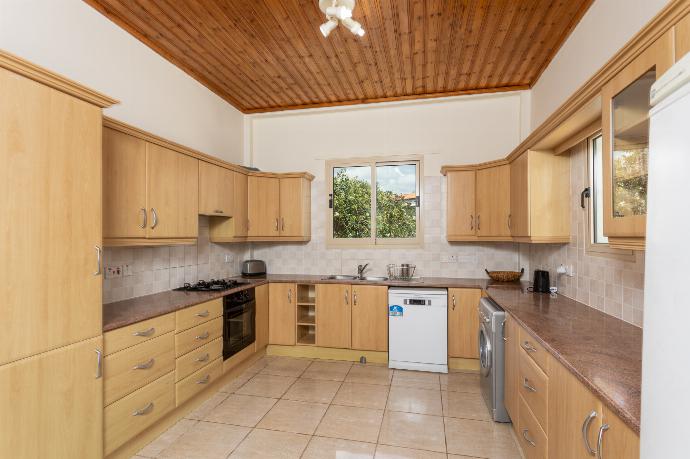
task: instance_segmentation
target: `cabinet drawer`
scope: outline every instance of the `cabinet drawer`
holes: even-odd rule
[[[154,338],[174,330],[175,324],[175,317],[173,313],[170,313],[108,332],[104,334],[104,347],[106,355],[114,353],[124,349]]]
[[[179,381],[183,379],[204,366],[222,356],[223,342],[222,338],[218,338],[213,341],[203,346],[180,357],[176,361],[176,381]]]
[[[547,459],[547,437],[522,397],[518,397],[520,400],[517,436],[524,454],[527,459]]]
[[[176,402],[178,407],[210,385],[222,375],[222,358],[218,358],[204,367],[196,371],[186,378],[176,384],[175,388],[176,392]]]
[[[107,406],[126,395],[173,370],[175,362],[174,345],[174,334],[170,332],[166,334],[110,355],[106,356],[104,362],[104,404]]]
[[[530,334],[520,327],[519,330],[519,342],[520,346],[537,364],[544,372],[548,374],[548,353]]]
[[[104,413],[105,453],[107,455],[114,451],[135,436],[159,420],[175,406],[174,372],[171,372],[138,390],[105,408]]]
[[[529,406],[534,416],[542,427],[545,432],[548,428],[547,424],[548,412],[548,378],[533,360],[529,357],[524,349],[519,350],[518,379],[518,391],[527,405]]]
[[[222,336],[222,318],[220,317],[204,323],[203,323],[185,331],[183,331],[175,335],[175,349],[177,358]]]
[[[176,312],[176,333],[190,328],[213,319],[222,315],[223,311],[222,297],[218,299],[186,308]]]

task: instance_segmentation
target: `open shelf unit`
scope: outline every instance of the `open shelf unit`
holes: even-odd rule
[[[296,336],[298,345],[314,345],[316,341],[316,286],[311,284],[297,284],[296,320]]]

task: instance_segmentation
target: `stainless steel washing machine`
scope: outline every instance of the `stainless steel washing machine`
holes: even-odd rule
[[[495,303],[491,299],[483,297],[478,305],[480,322],[479,329],[480,373],[480,382],[482,395],[491,413],[493,420],[499,422],[510,422],[504,403],[504,332],[505,312]]]

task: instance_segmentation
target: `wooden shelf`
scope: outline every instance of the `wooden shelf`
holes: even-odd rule
[[[297,345],[314,345],[315,343],[316,328],[314,324],[297,324]]]
[[[316,303],[314,302],[298,302],[297,305],[300,306],[315,306]]]

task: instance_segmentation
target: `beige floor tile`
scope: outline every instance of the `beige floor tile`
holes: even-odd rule
[[[316,431],[316,435],[321,436],[368,442],[376,442],[383,416],[383,411],[374,409],[331,405],[323,418]]]
[[[478,420],[485,420],[490,421],[491,417],[485,402],[481,394],[464,392],[442,391],[443,411],[443,415],[449,417],[462,418]]]
[[[340,381],[335,381],[317,380],[300,378],[294,383],[283,397],[285,399],[318,403],[330,403],[334,397],[341,385]]]
[[[244,372],[221,388],[219,391],[226,393],[232,393],[240,388],[253,377],[257,373]]]
[[[311,360],[290,358],[282,357],[284,358],[277,358],[269,360],[267,365],[258,373],[263,374],[267,374],[281,376],[299,377],[306,369],[311,364]]]
[[[378,409],[383,409],[385,408],[389,390],[389,386],[372,384],[364,384],[344,382],[341,386],[332,402],[333,404],[338,405],[351,406]]]
[[[243,386],[239,389],[235,391],[235,394],[260,396],[274,398],[280,398],[297,379],[293,377],[289,377],[263,374],[260,373],[255,376]]]
[[[378,366],[353,364],[345,380],[347,382],[370,384],[390,385],[393,371],[386,367]]]
[[[255,374],[259,372],[266,367],[271,359],[271,357],[269,356],[265,356],[259,359],[246,369],[245,372],[251,374]]]
[[[457,455],[453,454],[449,454],[448,457],[448,459],[486,459],[474,456]]]
[[[411,387],[423,389],[440,389],[440,379],[438,373],[423,372],[403,370],[395,370],[392,380],[392,385],[397,386]]]
[[[218,392],[212,396],[207,400],[200,405],[194,410],[186,415],[185,418],[190,419],[202,420],[205,416],[229,396],[227,393]]]
[[[268,458],[277,459],[295,459],[299,458],[306,447],[310,437],[306,435],[284,432],[254,429],[230,456],[231,458],[252,459],[264,459]]]
[[[510,431],[510,424],[505,424],[488,421],[482,421],[454,418],[445,418],[445,427],[447,443],[449,453],[470,456],[494,459],[520,459],[521,455],[518,446],[515,442]]]
[[[352,362],[326,361],[314,361],[301,376],[304,378],[324,380],[343,381],[352,367]]]
[[[386,409],[388,410],[442,416],[443,414],[441,394],[440,390],[418,389],[418,388],[399,386],[391,386]]]
[[[452,373],[444,374],[440,376],[441,385],[441,389],[449,391],[462,392],[481,393],[480,382],[480,377],[479,373],[467,372],[456,372]]]
[[[372,443],[366,443],[334,438],[318,437],[312,437],[307,448],[301,459],[369,459],[374,457],[376,445]]]
[[[160,458],[201,459],[225,459],[242,441],[251,430],[247,428],[229,425],[205,422],[198,423],[185,433],[159,455]]]
[[[194,426],[199,421],[190,419],[181,419],[156,439],[140,450],[137,455],[142,457],[153,458],[157,457],[163,450],[171,445],[180,437]]]
[[[250,427],[255,427],[259,421],[263,418],[276,403],[278,399],[262,397],[232,394],[225,400],[204,417],[204,421],[216,422],[236,425]]]
[[[275,405],[263,418],[257,426],[257,428],[305,434],[313,434],[328,408],[328,404],[320,404],[288,400],[280,400]]]
[[[446,457],[445,453],[427,451],[383,445],[377,445],[375,458],[380,459],[445,459]]]
[[[442,417],[400,412],[386,411],[381,428],[381,433],[379,437],[379,443],[387,445],[441,452],[446,452],[446,445],[444,431],[444,425]]]

